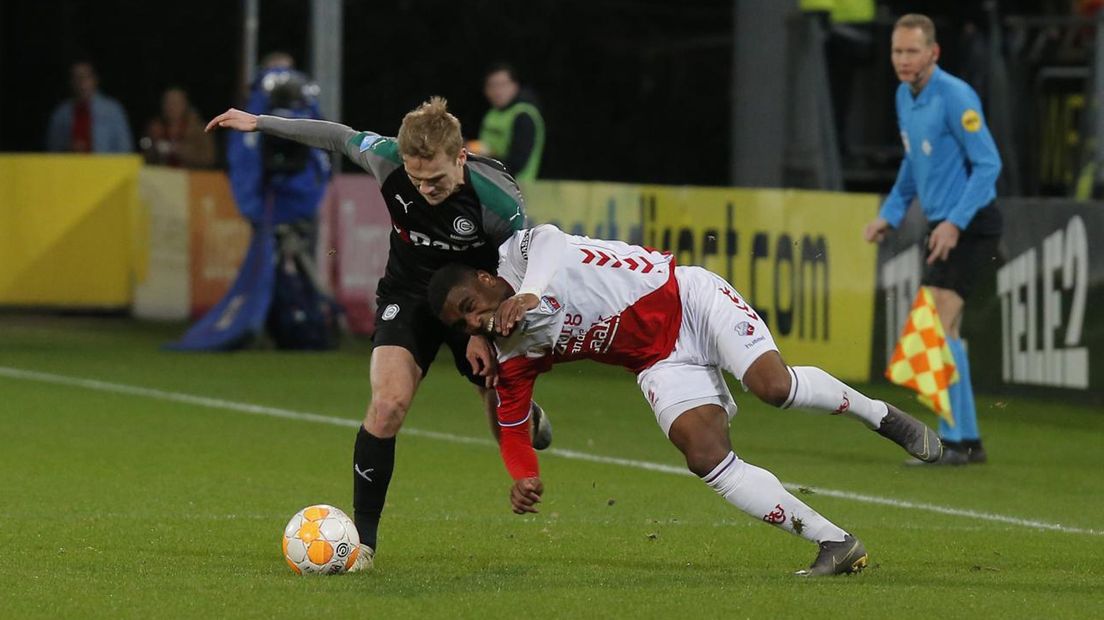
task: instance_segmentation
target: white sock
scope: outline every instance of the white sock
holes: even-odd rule
[[[841,413],[860,420],[873,429],[877,429],[888,411],[886,404],[882,401],[873,400],[847,385],[821,369],[816,367],[802,366],[804,367],[789,367],[792,379],[790,394],[783,408],[798,407],[825,411],[835,414]]]
[[[751,516],[815,542],[843,541],[847,533],[835,525],[785,490],[777,478],[771,472],[745,462],[730,451],[720,464],[701,479],[730,503]]]

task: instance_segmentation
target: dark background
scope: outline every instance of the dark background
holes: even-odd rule
[[[343,116],[338,120],[356,128],[394,135],[404,113],[431,95],[444,95],[472,138],[488,105],[482,94],[483,70],[494,61],[511,61],[540,100],[548,134],[542,172],[543,178],[685,184],[728,185],[729,177],[733,0],[393,0],[389,2],[345,0]],[[239,102],[243,90],[241,70],[241,3],[234,0],[147,1],[131,0],[0,0],[0,151],[41,151],[49,113],[69,95],[68,68],[75,59],[91,59],[100,74],[101,91],[123,102],[136,139],[158,110],[161,91],[171,84],[186,88],[201,116],[208,118]],[[849,189],[888,191],[900,155],[892,101],[894,81],[889,65],[888,25],[883,25],[862,70],[875,75],[876,88],[857,89],[848,106],[853,133],[863,130],[859,141],[873,147],[879,182]],[[953,73],[964,69],[960,41],[966,22],[985,24],[982,1],[879,1],[885,19],[913,10],[935,17],[943,50],[941,65]],[[289,51],[309,71],[309,0],[261,0],[258,55],[275,50]],[[997,3],[1002,14],[1061,11],[1056,0],[1003,0]]]
[[[433,94],[446,96],[469,136],[474,136],[487,105],[482,92],[483,69],[496,60],[509,60],[540,99],[548,133],[542,177],[717,184],[727,180],[732,0],[682,2],[613,0],[400,2],[345,2],[343,119],[335,119],[354,127],[394,135],[404,113]],[[68,95],[68,67],[76,58],[89,58],[99,71],[101,91],[123,102],[136,138],[159,107],[160,94],[169,84],[184,86],[204,119],[234,104],[241,91],[241,4],[230,0],[195,0],[179,3],[126,0],[2,0],[0,12],[0,151],[41,151],[50,111]],[[294,55],[300,68],[309,69],[309,2],[305,0],[261,0],[258,54],[281,49]]]

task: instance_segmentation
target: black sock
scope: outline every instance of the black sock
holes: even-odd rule
[[[965,452],[966,450],[962,442],[942,440],[945,449],[953,450],[960,452]]]
[[[361,426],[357,436],[354,451],[354,500],[354,521],[357,528],[361,543],[376,549],[379,523],[387,491],[394,470],[396,437],[382,438],[374,436]]]
[[[968,450],[975,450],[981,448],[981,443],[980,439],[973,439],[971,440],[964,440],[961,442],[963,449]]]

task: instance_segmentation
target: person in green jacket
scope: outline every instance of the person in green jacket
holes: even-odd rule
[[[544,121],[532,94],[521,87],[513,67],[504,63],[498,63],[491,66],[485,74],[484,92],[492,107],[484,116],[477,141],[469,142],[467,149],[475,154],[487,156],[500,160],[517,181],[530,181],[536,179],[540,167],[545,135]]]

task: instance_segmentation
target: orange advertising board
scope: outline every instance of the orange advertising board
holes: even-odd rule
[[[189,250],[191,266],[190,281],[192,318],[198,318],[217,303],[230,287],[244,259],[251,235],[250,224],[239,215],[226,174],[217,171],[191,172],[189,182]]]

